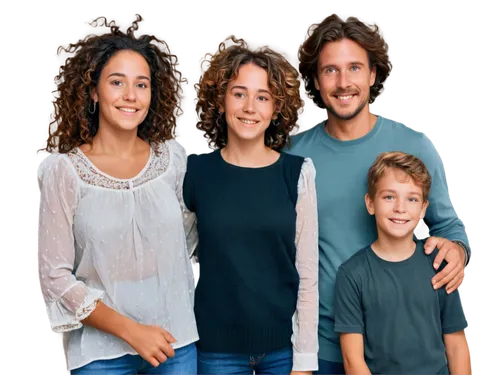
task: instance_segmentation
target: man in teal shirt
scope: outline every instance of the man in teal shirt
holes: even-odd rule
[[[416,156],[424,161],[432,177],[432,187],[429,197],[430,204],[424,219],[431,236],[425,244],[425,251],[429,254],[437,247],[439,251],[434,264],[436,270],[444,259],[449,264],[431,280],[436,289],[442,286],[450,293],[461,284],[470,253],[467,236],[463,225],[456,215],[449,197],[445,174],[441,159],[431,142],[425,135],[394,121],[370,113],[369,106],[381,92],[392,67],[387,54],[388,47],[376,26],[372,27],[350,17],[345,23],[335,14],[310,28],[309,37],[299,49],[300,72],[305,82],[307,93],[319,107],[327,110],[327,120],[292,138],[290,153],[312,158],[317,172],[316,183],[318,201],[320,258],[319,273],[320,316],[319,321],[319,374],[344,374],[338,333],[334,333],[334,315],[333,306],[335,281],[338,267],[358,250],[372,243],[377,237],[375,222],[365,209],[364,196],[367,190],[367,171],[379,153],[391,151],[402,151]]]

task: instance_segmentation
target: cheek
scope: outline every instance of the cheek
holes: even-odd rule
[[[226,97],[224,101],[224,110],[228,116],[229,115],[234,114],[234,113],[238,108],[238,103],[234,98],[230,97]]]
[[[326,93],[330,91],[335,85],[335,80],[333,77],[327,78],[329,77],[322,77],[319,81],[319,91],[322,93]]]
[[[275,102],[271,101],[269,101],[264,103],[263,102],[262,111],[263,115],[264,113],[265,118],[271,119],[273,116],[276,106]]]
[[[149,90],[145,91],[140,94],[141,102],[149,107],[151,103],[151,92],[152,91]]]

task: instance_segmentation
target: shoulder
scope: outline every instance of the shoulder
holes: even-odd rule
[[[368,246],[359,250],[355,253],[343,263],[341,265],[338,269],[352,275],[357,275],[363,272],[367,269],[367,265],[368,261],[367,256],[367,252],[370,251]]]
[[[386,132],[390,133],[397,137],[398,139],[403,140],[407,143],[409,142],[419,146],[432,144],[427,136],[423,133],[415,130],[399,122],[379,116],[380,118],[382,130]]]
[[[195,173],[202,173],[206,172],[210,169],[217,163],[219,150],[216,150],[209,153],[199,154],[192,154],[187,157],[187,166],[188,172],[192,174]]]
[[[447,263],[444,259],[440,266],[437,270],[434,269],[433,264],[436,257],[440,249],[436,248],[435,248],[431,254],[427,255],[425,254],[424,247],[425,242],[426,238],[422,240],[417,240],[416,242],[417,246],[416,251],[419,251],[424,256],[428,259],[429,265],[436,273],[440,272],[447,264]]]
[[[67,174],[72,175],[72,167],[67,155],[65,154],[54,153],[47,156],[39,165],[37,173],[39,180],[46,178],[50,175],[60,175],[62,176]]]
[[[322,126],[324,126],[325,122],[326,121],[322,121],[310,129],[295,135],[290,138],[290,144],[285,151],[295,153],[301,149],[307,147],[310,143],[310,142],[316,138],[318,131],[320,131]]]
[[[431,141],[424,133],[415,130],[401,123],[378,116],[381,117],[381,129],[384,134],[384,138],[392,139],[395,145],[401,148],[400,150],[414,155],[422,159],[428,168],[440,162],[440,158],[438,153]]]
[[[164,152],[168,150],[172,152],[181,154],[186,155],[186,152],[184,148],[179,142],[174,139],[171,139],[166,141],[159,144],[158,148],[160,152]]]
[[[304,157],[288,153],[285,151],[286,152],[282,152],[282,154],[283,162],[289,164],[301,166],[305,162],[305,158]]]

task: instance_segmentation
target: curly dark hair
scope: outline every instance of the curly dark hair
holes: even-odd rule
[[[326,108],[319,92],[315,87],[314,80],[317,75],[317,66],[320,52],[326,43],[333,42],[346,38],[358,43],[361,47],[367,51],[370,67],[376,66],[376,76],[374,85],[370,89],[370,96],[369,103],[373,103],[375,99],[383,90],[383,86],[385,81],[391,72],[392,66],[388,56],[388,46],[380,34],[379,29],[377,25],[368,25],[360,21],[354,17],[349,17],[345,22],[335,14],[324,19],[320,24],[315,24],[310,27],[308,31],[308,39],[299,47],[298,57],[300,62],[299,66],[299,70],[305,82],[305,88],[308,95],[315,103],[319,108]]]
[[[102,69],[111,57],[121,50],[129,50],[139,53],[148,63],[151,73],[151,101],[148,114],[138,129],[138,136],[156,148],[158,143],[175,137],[176,117],[182,113],[180,106],[181,83],[186,81],[176,68],[178,64],[176,56],[171,54],[167,44],[153,35],[144,35],[137,37],[133,34],[138,28],[138,24],[143,18],[136,14],[136,19],[124,34],[113,21],[108,22],[105,17],[99,17],[89,24],[94,27],[103,26],[110,28],[110,32],[102,35],[90,35],[67,47],[59,46],[58,52],[73,53],[60,68],[55,80],[56,85],[53,120],[50,124],[48,137],[45,150],[51,152],[67,153],[76,147],[86,143],[91,144],[98,130],[99,106],[92,115],[89,111],[92,102],[91,93],[97,86]],[[57,129],[51,129],[53,124],[57,125]]]
[[[197,101],[196,110],[201,120],[196,124],[197,128],[205,132],[205,137],[209,139],[209,144],[221,149],[227,145],[227,125],[225,117],[218,109],[224,106],[224,101],[228,83],[237,77],[239,69],[243,65],[251,63],[264,69],[268,75],[268,83],[272,95],[276,102],[276,110],[278,117],[268,128],[265,133],[265,145],[275,150],[279,150],[289,143],[289,133],[297,126],[298,114],[304,104],[300,97],[300,83],[297,70],[280,54],[267,47],[264,47],[254,51],[250,50],[244,40],[230,36],[220,44],[216,54],[206,54],[203,63],[208,63],[208,67],[195,86],[197,93]],[[226,45],[231,40],[234,44],[228,47]]]

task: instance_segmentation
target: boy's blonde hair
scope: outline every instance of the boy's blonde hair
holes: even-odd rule
[[[422,188],[423,201],[427,201],[431,185],[431,177],[424,163],[418,158],[413,155],[401,152],[385,152],[379,154],[370,168],[368,172],[368,194],[371,199],[374,199],[376,192],[377,182],[381,179],[388,168],[393,168],[401,170],[411,178],[418,185]]]

